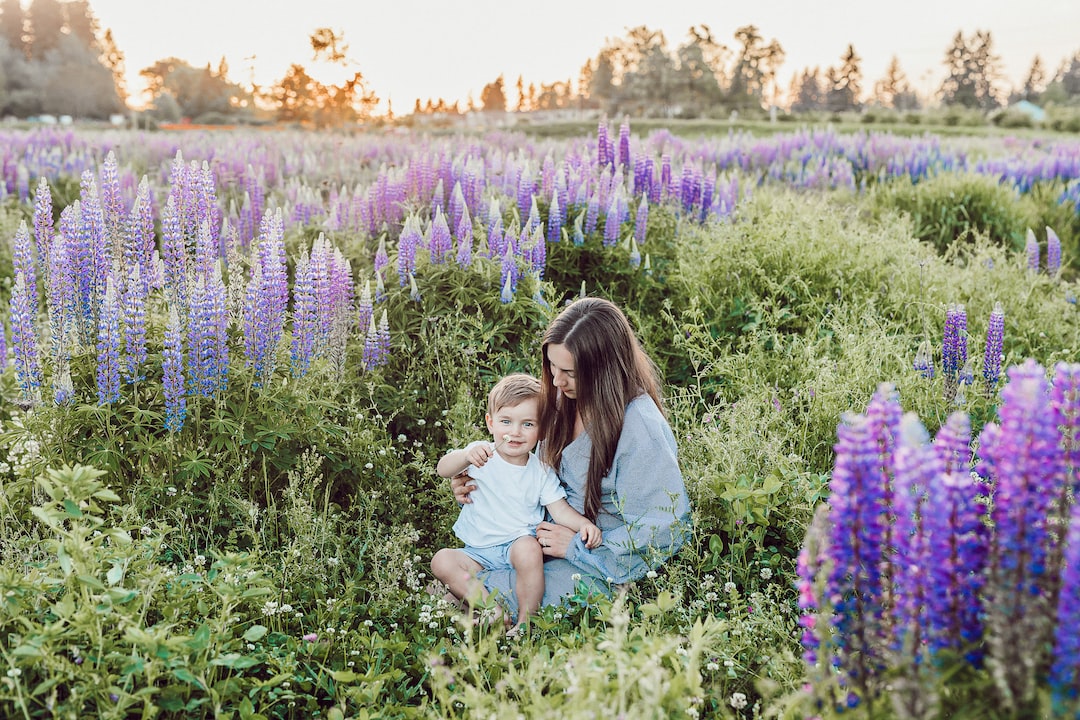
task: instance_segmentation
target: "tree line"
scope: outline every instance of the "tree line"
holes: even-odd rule
[[[484,86],[477,101],[470,94],[466,106],[441,99],[416,100],[413,115],[576,109],[619,115],[673,117],[725,117],[734,112],[758,112],[777,105],[791,112],[846,112],[879,107],[903,111],[919,109],[930,93],[944,105],[989,110],[1019,99],[1063,105],[1080,105],[1080,50],[1052,71],[1036,55],[1022,87],[1007,90],[990,31],[979,31],[967,36],[958,31],[942,55],[947,77],[938,87],[920,95],[894,56],[882,77],[871,82],[864,77],[861,60],[852,44],[842,51],[835,66],[802,68],[783,86],[778,75],[786,55],[780,41],[765,37],[755,25],[739,27],[728,44],[717,38],[707,24],[690,27],[684,40],[672,49],[663,32],[640,26],[629,29],[624,37],[607,40],[598,53],[583,64],[578,77],[537,84],[519,76],[512,89],[502,76]],[[84,118],[104,118],[127,109],[126,62],[109,29],[102,30],[87,0],[31,0],[24,10],[21,0],[0,0],[0,116],[69,115]],[[309,36],[313,61],[327,61],[346,70],[347,81],[327,85],[313,78],[303,64],[293,63],[281,79],[265,87],[233,81],[223,57],[217,66],[195,67],[176,57],[163,58],[138,73],[147,83],[150,116],[160,121],[247,122],[262,119],[322,126],[342,126],[370,117],[378,101],[349,52],[342,32],[320,27]]]

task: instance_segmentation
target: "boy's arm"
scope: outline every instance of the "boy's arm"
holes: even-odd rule
[[[585,517],[579,513],[563,498],[545,506],[556,523],[574,530],[582,535],[582,539],[588,548],[593,548],[599,545],[603,539],[600,529]]]
[[[450,478],[460,474],[466,470],[471,463],[467,458],[468,448],[452,450],[445,454],[438,462],[436,469],[438,476],[445,478]]]
[[[451,478],[461,474],[471,465],[482,467],[493,454],[491,443],[484,441],[474,441],[464,448],[452,450],[445,454],[439,461],[436,468],[437,474],[444,478]]]

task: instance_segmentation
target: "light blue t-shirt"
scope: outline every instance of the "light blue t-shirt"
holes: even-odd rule
[[[467,473],[478,487],[470,495],[472,502],[464,505],[453,528],[458,538],[466,545],[481,548],[507,543],[523,536],[535,534],[536,525],[544,519],[544,507],[567,496],[554,470],[544,465],[532,452],[525,466],[512,465],[496,453],[481,467],[469,466]]]

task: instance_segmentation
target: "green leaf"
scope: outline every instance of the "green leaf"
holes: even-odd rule
[[[340,683],[354,683],[360,676],[355,671],[343,670],[341,671],[330,671],[331,678]]]
[[[267,627],[260,625],[252,625],[243,635],[243,639],[248,642],[256,642],[262,639],[268,631]]]
[[[97,578],[93,576],[83,574],[76,577],[81,583],[94,589],[102,591],[106,589],[104,584]]]
[[[223,666],[232,669],[245,669],[260,664],[260,661],[255,658],[237,653],[226,653],[210,661],[211,665]]]
[[[110,570],[106,574],[107,581],[110,586],[114,586],[120,583],[123,578],[124,572],[124,567],[118,564],[114,564]]]
[[[64,499],[63,504],[64,508],[68,515],[75,518],[80,518],[84,516],[81,510],[75,502],[69,499]]]
[[[211,634],[210,627],[206,624],[202,624],[196,631],[190,640],[186,641],[186,645],[193,650],[200,651],[205,649],[209,646]]]
[[[29,645],[24,644],[15,648],[11,653],[13,655],[19,657],[41,657],[42,654],[39,648]]]
[[[178,680],[202,688],[203,686],[200,680],[195,676],[186,668],[181,667],[173,669],[173,674]]]

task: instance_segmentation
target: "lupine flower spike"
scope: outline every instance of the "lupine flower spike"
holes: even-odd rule
[[[1060,271],[1061,263],[1061,242],[1055,231],[1048,226],[1046,227],[1047,243],[1046,267],[1048,275],[1052,277],[1056,277]]]
[[[1039,258],[1040,252],[1037,239],[1032,229],[1028,228],[1026,232],[1025,241],[1025,252],[1027,260],[1027,269],[1032,272],[1037,272],[1039,268]]]
[[[995,303],[989,319],[983,364],[983,376],[986,386],[986,394],[991,397],[995,391],[1000,378],[1003,355],[1004,312],[1000,303]]]

